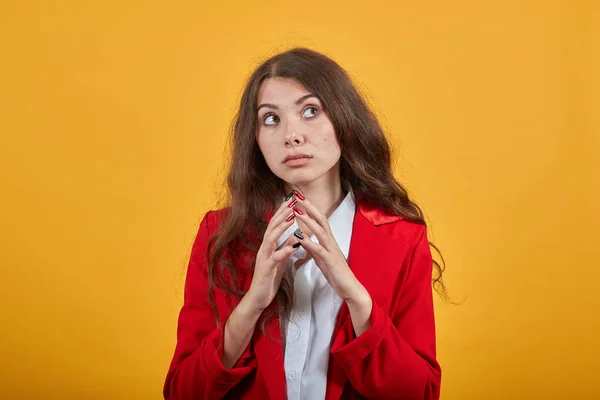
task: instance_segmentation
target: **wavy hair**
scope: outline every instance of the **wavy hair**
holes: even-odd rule
[[[236,304],[246,292],[239,285],[240,273],[252,277],[257,253],[267,226],[266,217],[271,210],[275,210],[285,194],[284,182],[270,170],[257,144],[257,98],[260,85],[266,79],[276,77],[295,79],[319,98],[334,127],[341,150],[340,169],[340,180],[345,193],[350,187],[357,198],[425,226],[422,209],[410,199],[407,190],[395,179],[392,169],[391,147],[378,120],[343,68],[330,58],[316,51],[304,48],[294,48],[267,59],[250,76],[243,92],[237,113],[231,125],[231,156],[227,177],[227,206],[223,219],[209,241],[207,256],[209,291],[208,296],[219,328],[219,319],[215,296],[215,287],[225,292],[230,303]],[[428,244],[440,254],[441,264],[434,260],[433,265],[437,273],[433,277],[432,283],[435,290],[447,301],[446,288],[442,280],[445,262],[439,250],[433,243]],[[291,286],[284,278],[276,296],[285,316],[289,316],[293,301]],[[249,249],[252,256],[243,266],[236,258],[237,249]],[[260,324],[262,332],[266,332],[266,325],[276,312],[272,310],[262,314]]]

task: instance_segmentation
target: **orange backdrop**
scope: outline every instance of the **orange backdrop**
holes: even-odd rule
[[[597,284],[598,262],[600,117],[600,4],[596,1],[368,1],[283,2],[263,1],[119,1],[89,2],[9,1],[0,5],[0,266],[0,398],[15,399],[82,398],[113,399],[158,399],[172,353],[186,261],[201,215],[215,203],[227,133],[246,75],[266,56],[294,45],[305,45],[326,52],[348,69],[365,92],[388,131],[398,152],[397,175],[425,210],[434,241],[441,247],[448,264],[446,281],[458,306],[436,304],[439,358],[444,369],[442,400],[571,399],[600,398],[597,361],[600,357]]]

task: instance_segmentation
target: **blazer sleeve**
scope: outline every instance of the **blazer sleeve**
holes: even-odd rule
[[[409,270],[404,281],[396,290],[401,290],[398,303],[389,314],[374,302],[370,318],[371,326],[363,334],[347,343],[333,343],[331,351],[333,359],[343,367],[350,382],[355,390],[370,399],[389,399],[438,400],[440,395],[441,369],[436,359],[434,312],[432,293],[432,269],[433,263],[425,226],[424,226],[407,261]],[[349,318],[344,322],[351,325],[353,321]]]
[[[223,349],[223,335],[216,326],[214,313],[208,301],[207,292],[208,279],[206,259],[208,241],[210,237],[214,211],[209,211],[203,218],[193,245],[187,271],[184,292],[184,303],[179,314],[177,330],[177,342],[173,358],[169,368],[163,390],[164,398],[169,400],[190,399],[219,399],[257,367],[255,357],[249,357],[250,345],[232,368],[225,369],[221,361]]]

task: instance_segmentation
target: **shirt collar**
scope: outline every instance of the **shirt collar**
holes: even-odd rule
[[[329,218],[329,222],[332,233],[346,259],[347,259],[349,250],[353,224],[356,208],[356,204],[353,192],[350,189],[342,202],[332,214]]]

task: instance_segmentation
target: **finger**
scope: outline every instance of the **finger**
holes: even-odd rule
[[[320,243],[315,242],[309,238],[305,237],[305,238],[299,241],[300,243],[312,257],[316,260],[321,260],[324,256],[327,251]]]
[[[276,262],[278,262],[287,261],[291,255],[299,249],[299,246],[295,248],[292,246],[299,241],[297,240],[292,240],[289,237],[285,244],[278,252],[274,253],[273,257]]]
[[[277,240],[289,227],[293,225],[296,217],[295,213],[291,209],[287,215],[283,214],[283,220],[275,227],[269,232],[265,234],[263,241],[267,246],[267,250],[270,252],[276,251],[277,246],[276,244]]]
[[[322,212],[318,210],[316,206],[307,199],[302,200],[299,196],[297,203],[293,206],[303,211],[306,214],[310,215],[311,218],[316,221],[319,226],[326,232],[330,232],[330,226],[327,218]]]
[[[267,235],[281,223],[290,214],[291,210],[288,206],[295,200],[293,196],[286,201],[283,201],[281,205],[273,215],[269,223],[265,232],[265,236]]]
[[[290,234],[286,240],[276,247],[275,251],[279,251],[282,248],[288,245],[293,244],[294,244],[294,240],[295,238],[293,234]]]
[[[297,219],[307,225],[309,229],[317,238],[319,242],[323,247],[329,248],[330,241],[328,232],[323,229],[315,220],[306,214],[295,213]]]

